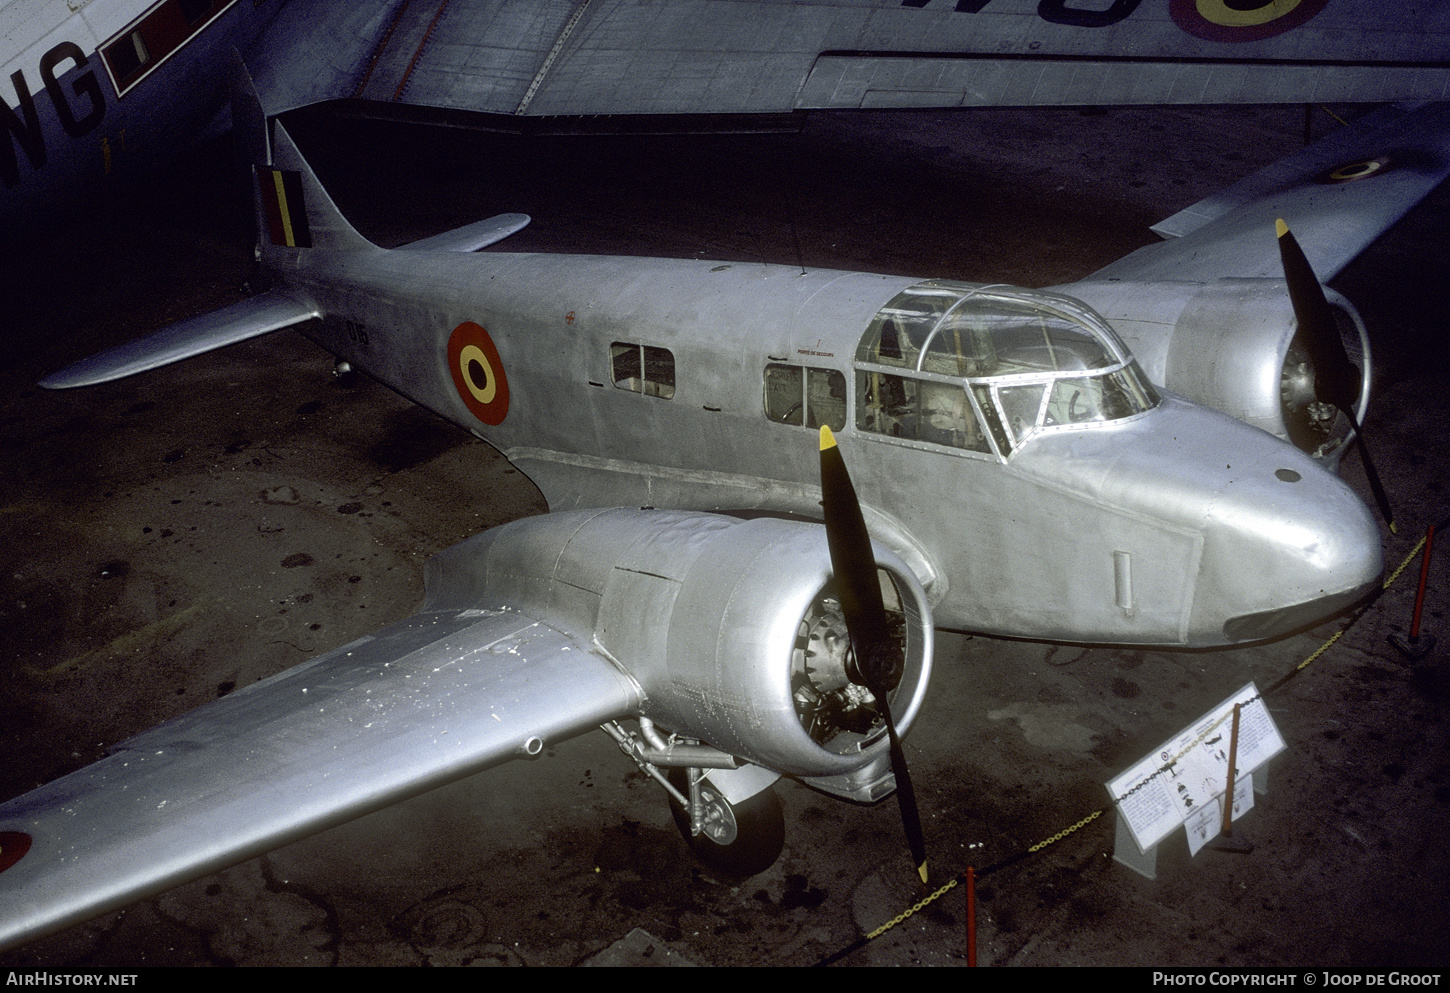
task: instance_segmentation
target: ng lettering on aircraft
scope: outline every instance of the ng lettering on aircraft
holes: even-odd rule
[[[0,179],[8,189],[21,184],[21,153],[32,171],[40,171],[48,161],[47,132],[37,101],[42,89],[52,105],[60,127],[72,139],[80,139],[95,130],[107,116],[108,100],[85,47],[69,38],[48,48],[37,60],[35,70],[40,86],[33,90],[24,65],[17,66],[9,75],[12,92],[0,100],[0,123],[5,133],[0,143]],[[92,45],[110,81],[113,102],[142,81],[234,4],[236,0],[162,0],[146,10],[108,41]]]
[[[54,108],[61,126],[71,138],[80,138],[94,130],[104,118],[107,104],[94,70],[88,68],[63,88],[60,79],[61,74],[89,65],[84,52],[76,43],[66,40],[42,54],[38,65],[39,79]],[[16,104],[13,108],[8,100],[0,100],[0,122],[6,130],[5,140],[0,143],[0,178],[8,188],[18,185],[21,177],[17,148],[24,154],[32,169],[37,171],[46,165],[47,155],[45,137],[35,100],[22,69],[18,69],[9,76],[15,93]]]

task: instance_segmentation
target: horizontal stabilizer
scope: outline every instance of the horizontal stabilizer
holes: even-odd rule
[[[1091,280],[1160,281],[1209,281],[1226,277],[1277,278],[1283,274],[1274,231],[1276,218],[1285,219],[1321,281],[1330,279],[1450,175],[1450,104],[1436,103],[1415,108],[1393,107],[1377,111],[1152,227],[1169,241],[1143,247],[1092,275]]]
[[[210,313],[174,324],[158,332],[87,358],[41,380],[39,385],[52,390],[99,384],[160,367],[321,316],[320,311],[281,293],[265,293]]]
[[[526,227],[532,221],[529,215],[518,213],[504,213],[402,246],[403,250],[416,251],[473,252],[496,243]]]
[[[143,733],[115,747],[107,758],[0,806],[0,834],[28,837],[30,846],[0,876],[0,949],[8,948],[518,756],[537,754],[544,747],[636,710],[642,700],[632,680],[561,632],[513,609],[471,609],[423,612]]]

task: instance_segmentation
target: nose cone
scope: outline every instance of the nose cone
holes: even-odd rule
[[[1276,637],[1335,615],[1374,589],[1383,567],[1379,528],[1369,509],[1343,482],[1291,445],[1216,411],[1167,396],[1158,408],[1122,428],[1112,443],[1113,455],[1098,462],[1086,457],[1067,464],[1081,480],[1095,470],[1096,481],[1088,484],[1099,502],[1135,519],[1149,521],[1165,534],[1180,535],[1186,544],[1170,569],[1158,569],[1155,590],[1176,600],[1177,643],[1194,647],[1212,647]],[[1145,576],[1171,560],[1149,548],[1123,544],[1121,550],[1133,553],[1133,576]],[[1084,453],[1095,440],[1085,435],[1071,440]],[[1141,605],[1148,597],[1135,593],[1120,599]],[[1091,451],[1097,458],[1108,455],[1106,446]]]
[[[1384,566],[1378,522],[1367,506],[1341,481],[1306,456],[1287,446],[1273,464],[1256,460],[1245,468],[1246,472],[1220,491],[1205,522],[1204,560],[1192,624],[1206,633],[1217,625],[1220,641],[1235,643],[1272,638],[1329,618],[1366,596],[1377,586]]]
[[[1201,555],[1187,626],[1187,643],[1204,646],[1256,641],[1283,635],[1335,615],[1373,590],[1383,570],[1380,530],[1372,512],[1348,486],[1301,451],[1239,421],[1193,405],[1164,404],[1175,429],[1168,433],[1187,478],[1196,477],[1202,499],[1182,506],[1200,515]]]

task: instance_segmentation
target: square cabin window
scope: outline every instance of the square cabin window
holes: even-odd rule
[[[764,381],[764,410],[770,420],[780,423],[818,428],[824,424],[840,431],[846,424],[846,381],[843,374],[835,370],[775,364],[765,366]]]
[[[672,353],[668,349],[631,343],[613,342],[611,346],[611,374],[614,384],[617,388],[661,398],[673,398],[675,391],[675,363]]]

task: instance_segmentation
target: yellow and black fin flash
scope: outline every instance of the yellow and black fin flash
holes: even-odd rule
[[[272,244],[285,247],[308,248],[313,246],[304,203],[300,172],[257,166],[257,175],[262,204],[266,215]]]

